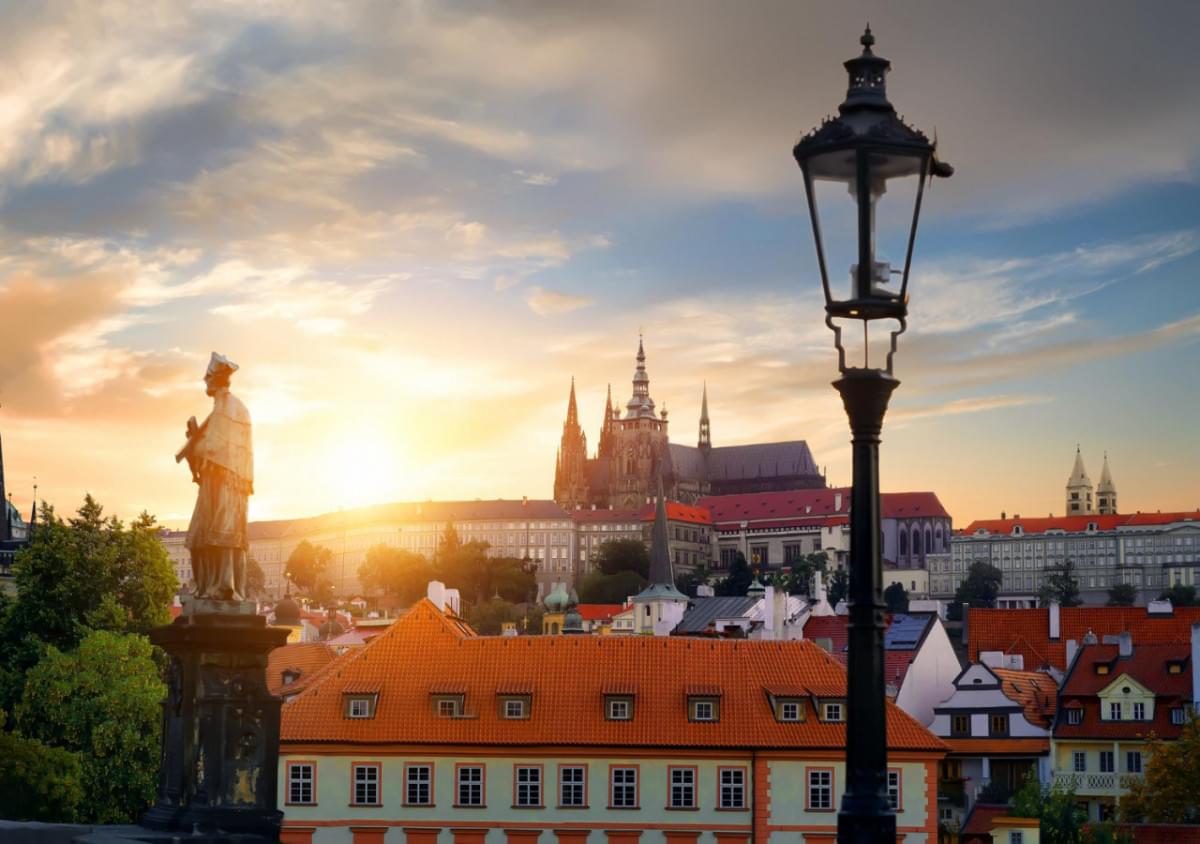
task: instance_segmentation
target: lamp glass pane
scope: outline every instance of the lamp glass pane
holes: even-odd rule
[[[858,263],[856,183],[854,164],[855,152],[851,150],[830,153],[812,158],[808,163],[815,209],[819,225],[831,295],[836,301],[852,298],[851,267]]]
[[[869,158],[872,176],[872,196],[874,200],[874,240],[873,249],[876,281],[872,291],[897,295],[900,291],[921,178],[922,156],[886,154],[872,152]]]

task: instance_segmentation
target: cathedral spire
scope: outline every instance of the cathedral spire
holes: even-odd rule
[[[566,424],[569,425],[578,425],[578,418],[574,377],[572,376],[571,381]]]
[[[642,337],[639,332],[639,342],[636,360],[636,367],[633,379],[633,393],[626,406],[626,419],[645,418],[655,418],[655,403],[649,396],[649,378],[645,365],[646,356]]]
[[[702,405],[699,426],[699,437],[698,446],[702,449],[711,449],[711,442],[710,425],[707,402],[707,389],[705,380],[703,387],[702,398]]]
[[[1099,483],[1096,489],[1097,512],[1102,515],[1112,515],[1117,513],[1117,491],[1111,475],[1106,451]]]

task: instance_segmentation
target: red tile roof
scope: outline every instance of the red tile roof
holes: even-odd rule
[[[283,693],[295,694],[307,687],[319,670],[337,658],[337,652],[324,643],[292,643],[277,648],[270,652],[266,671],[266,679],[269,692],[277,696]],[[282,677],[286,671],[298,675],[292,683],[285,684]]]
[[[1049,673],[1033,671],[1021,671],[998,668],[989,668],[1000,680],[1003,693],[1010,699],[1022,705],[1027,720],[1032,724],[1045,727],[1049,727],[1053,721],[1058,691],[1058,686],[1054,678]]]
[[[570,512],[572,520],[578,523],[637,523],[641,521],[641,509],[612,509],[602,508],[600,509],[578,509]]]
[[[571,518],[578,523],[613,523],[652,522],[655,517],[655,504],[647,504],[637,509],[581,509],[570,511]],[[712,517],[706,508],[671,501],[666,501],[667,520],[700,524],[712,524]]]
[[[943,739],[951,749],[952,753],[959,755],[1026,755],[1047,753],[1049,749],[1049,737],[1041,738],[949,738]]]
[[[1190,663],[1190,644],[1135,644],[1130,657],[1119,658],[1119,646],[1099,644],[1083,646],[1061,690],[1062,708],[1084,708],[1081,724],[1069,724],[1065,718],[1059,720],[1054,731],[1056,738],[1141,738],[1153,733],[1164,739],[1175,739],[1180,734],[1181,726],[1170,723],[1170,710],[1191,698],[1191,679],[1194,668]],[[1156,694],[1152,721],[1106,720],[1101,718],[1101,701],[1096,695],[1124,674]],[[1167,666],[1170,661],[1184,662],[1182,673],[1168,674]],[[1097,664],[1111,664],[1109,674],[1097,674]]]
[[[1007,815],[1010,808],[1006,805],[1000,805],[977,803],[966,819],[960,832],[960,836],[973,835],[981,835],[989,839],[994,818]]]
[[[1060,609],[1060,638],[1051,642],[1049,634],[1049,608],[1013,609],[989,609],[971,608],[967,616],[968,657],[971,662],[979,661],[980,651],[999,651],[1023,656],[1026,671],[1049,665],[1066,671],[1066,641],[1073,639],[1079,644],[1090,630],[1097,638],[1129,631],[1135,644],[1189,642],[1191,624],[1200,620],[1200,607],[1178,607],[1169,615],[1150,615],[1145,607],[1065,607]]]
[[[696,505],[711,510],[714,523],[727,527],[738,527],[742,521],[752,522],[757,527],[786,526],[798,523],[819,525],[832,516],[844,519],[850,508],[850,488],[823,489],[741,494],[700,498]],[[881,504],[883,518],[895,519],[928,517],[951,518],[935,494],[931,492],[882,493]]]
[[[624,606],[619,604],[578,604],[577,609],[583,620],[588,621],[600,621],[611,620],[612,616],[622,611]]]
[[[812,643],[636,637],[475,637],[461,630],[424,599],[369,645],[350,652],[283,710],[282,742],[342,742],[456,744],[816,748],[843,749],[846,725],[820,722],[811,708],[804,723],[777,723],[763,688],[783,684],[815,697],[845,696],[845,669]],[[889,746],[941,754],[946,746],[912,718],[888,704]],[[685,695],[700,679],[722,688],[722,720],[714,724],[688,721]],[[498,689],[514,683],[525,683],[532,691],[531,717],[521,720],[502,719],[494,701]],[[343,718],[344,690],[376,682],[380,689],[376,717],[362,720]],[[463,689],[468,718],[439,718],[429,703],[430,690],[449,685]],[[632,721],[609,721],[603,716],[603,691],[617,687],[636,696]]]
[[[974,521],[956,534],[963,536],[970,536],[981,530],[991,534],[1011,534],[1014,526],[1020,525],[1025,534],[1035,534],[1053,530],[1068,532],[1086,532],[1089,524],[1094,523],[1097,531],[1111,531],[1123,527],[1149,526],[1167,524],[1179,521],[1200,521],[1200,511],[1188,512],[1100,515],[1056,516],[1025,518],[987,519]]]

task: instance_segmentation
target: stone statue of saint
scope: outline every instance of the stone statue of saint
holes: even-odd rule
[[[214,351],[204,377],[207,395],[213,398],[213,409],[205,421],[198,425],[194,416],[187,422],[187,442],[176,456],[176,462],[186,459],[199,489],[186,540],[190,554],[194,579],[194,597],[202,599],[239,602],[245,600],[246,578],[248,497],[253,493],[253,461],[250,417],[245,405],[229,392],[230,378],[239,367]]]

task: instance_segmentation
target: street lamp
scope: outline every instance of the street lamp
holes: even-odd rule
[[[925,184],[933,177],[949,177],[954,169],[936,158],[935,144],[900,118],[887,98],[885,80],[891,62],[873,53],[874,38],[868,27],[861,38],[862,54],[843,63],[850,77],[847,94],[836,115],[797,142],[793,154],[803,174],[826,305],[826,323],[833,332],[841,376],[835,383],[849,416],[853,447],[853,482],[850,517],[849,643],[846,760],[846,786],[838,819],[839,844],[881,844],[896,841],[896,819],[887,802],[887,747],[883,640],[884,632],[878,462],[880,434],[888,400],[899,383],[891,370],[898,337],[906,328],[909,268]],[[834,223],[842,222],[858,236],[848,243],[849,291],[843,298],[835,294],[828,271],[840,232],[823,230],[819,209]],[[871,368],[868,325],[881,319],[893,322],[884,368]],[[847,366],[841,321],[861,321],[864,347],[861,366]],[[877,243],[877,231],[891,242]]]

